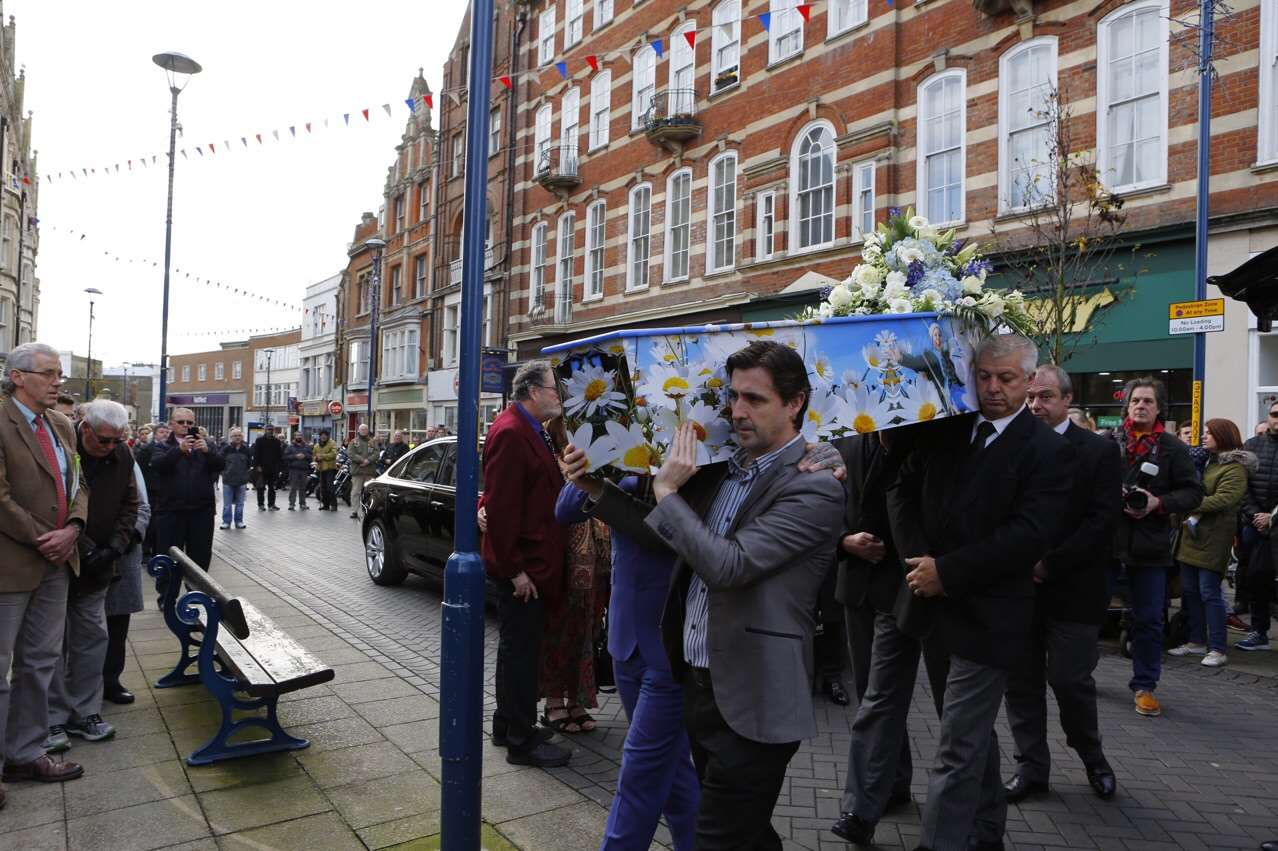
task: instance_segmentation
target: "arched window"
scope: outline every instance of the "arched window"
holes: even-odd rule
[[[632,189],[629,195],[627,242],[627,270],[626,287],[628,291],[646,289],[649,282],[651,208],[651,185],[642,184]]]
[[[667,109],[669,115],[687,115],[695,112],[695,52],[686,35],[696,31],[695,21],[689,21],[672,32],[670,39],[669,85]]]
[[[690,170],[685,169],[677,172],[668,179],[666,193],[665,276],[667,282],[687,279],[689,275],[691,198],[692,175]]]
[[[575,173],[578,147],[578,133],[580,109],[580,94],[578,88],[571,88],[563,97],[561,103],[561,131],[560,144],[562,148],[559,154],[559,165],[563,173]]]
[[[548,225],[543,222],[535,225],[532,232],[532,245],[530,293],[530,311],[544,309],[544,305]]]
[[[959,223],[964,219],[965,119],[965,71],[956,68],[931,77],[919,87],[917,99],[917,211],[935,224]]]
[[[739,67],[741,22],[740,17],[740,0],[724,0],[714,8],[712,19],[712,44],[711,91],[715,92],[736,84],[741,76]]]
[[[1052,166],[1056,107],[1055,98],[1057,41],[1055,37],[1044,37],[1023,43],[1006,52],[1000,59],[999,90],[1000,162],[999,179],[1001,208],[1011,210],[1022,209],[1044,203],[1053,197],[1055,183]]]
[[[737,154],[728,152],[711,161],[709,169],[709,231],[707,241],[707,273],[731,269],[735,262]]]
[[[1097,137],[1102,180],[1112,189],[1129,190],[1162,184],[1167,180],[1168,72],[1168,5],[1161,0],[1127,5],[1103,19],[1098,27]]]
[[[806,127],[795,141],[791,161],[791,251],[803,251],[832,245],[834,240],[835,186],[834,174],[835,150],[833,127],[827,122],[822,121]]]
[[[535,114],[534,127],[534,172],[540,174],[549,167],[549,158],[548,153],[551,143],[552,106],[548,103],[542,105]]]
[[[632,66],[632,128],[636,129],[642,126],[645,114],[649,109],[656,90],[656,54],[652,45],[645,45],[634,56]]]

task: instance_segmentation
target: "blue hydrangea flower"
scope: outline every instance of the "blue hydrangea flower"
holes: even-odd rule
[[[941,294],[946,301],[955,301],[962,296],[961,283],[951,274],[942,267],[936,267],[927,270],[915,288],[926,290],[930,289],[935,290]]]

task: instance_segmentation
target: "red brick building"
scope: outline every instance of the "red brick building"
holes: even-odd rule
[[[801,303],[781,294],[788,286],[813,298],[824,277],[844,278],[858,259],[861,231],[906,206],[973,239],[1015,229],[1024,216],[1018,186],[1033,177],[1046,129],[1030,107],[1057,88],[1070,108],[1077,147],[1091,150],[1110,190],[1124,198],[1130,236],[1141,243],[1149,268],[1130,297],[1111,307],[1098,342],[1070,369],[1091,375],[1161,369],[1177,378],[1188,364],[1188,339],[1167,339],[1162,313],[1169,301],[1192,297],[1197,81],[1191,47],[1198,36],[1169,21],[1195,18],[1197,5],[1183,0],[1071,2],[822,0],[798,10],[796,0],[530,0],[526,37],[518,40],[517,61],[537,73],[517,77],[519,178],[508,330],[521,358],[545,345],[614,327],[778,318],[796,313]],[[1278,0],[1242,0],[1219,26],[1212,146],[1212,235],[1248,233],[1252,251],[1278,240]],[[1109,375],[1082,390],[1112,404]]]

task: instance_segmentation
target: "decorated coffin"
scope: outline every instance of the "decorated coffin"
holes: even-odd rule
[[[655,472],[679,423],[694,421],[700,441],[699,464],[726,460],[736,451],[727,406],[728,377],[724,368],[729,355],[758,339],[772,340],[794,348],[806,362],[813,391],[801,431],[810,442],[902,426],[976,410],[970,378],[972,350],[981,332],[962,319],[933,313],[910,313],[723,325],[618,331],[543,349],[556,371],[563,396],[570,441],[587,452],[592,474],[607,476]]]

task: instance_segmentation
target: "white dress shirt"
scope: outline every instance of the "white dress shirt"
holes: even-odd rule
[[[969,442],[976,440],[977,431],[981,423],[986,422],[991,422],[994,427],[995,432],[987,438],[983,448],[987,448],[992,443],[999,438],[1005,429],[1023,410],[1027,407],[1023,404],[1017,411],[1005,417],[993,420],[989,420],[983,414],[979,414],[977,419],[973,426]]]

